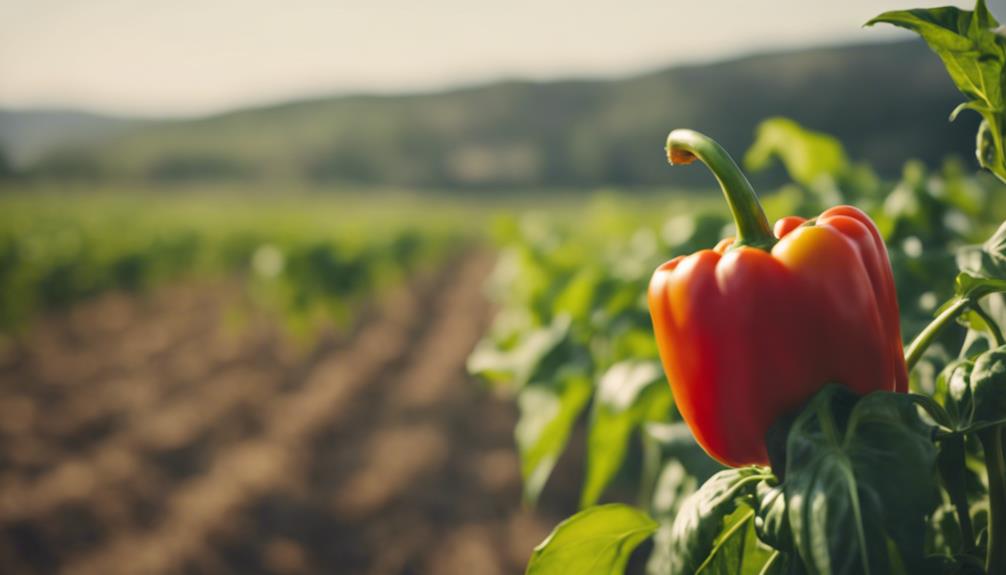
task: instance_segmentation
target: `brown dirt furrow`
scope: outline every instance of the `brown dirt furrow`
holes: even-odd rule
[[[513,403],[480,390],[465,372],[466,357],[488,324],[492,312],[481,291],[492,262],[490,254],[472,252],[437,272],[419,278],[365,310],[353,330],[324,337],[310,349],[298,348],[266,314],[253,315],[237,330],[223,319],[241,293],[233,284],[177,286],[143,298],[110,296],[45,320],[29,337],[4,348],[0,373],[0,573],[256,574],[341,573],[368,575],[506,573],[521,572],[530,551],[554,523],[574,510],[580,460],[549,489],[571,497],[546,496],[546,507],[534,512],[520,508],[520,472],[511,437],[516,414]],[[84,379],[67,381],[77,371]]]
[[[239,358],[223,357],[218,365],[207,364],[202,378],[184,382],[190,389],[185,393],[169,393],[171,377],[168,369],[117,380],[86,396],[95,405],[114,405],[121,409],[123,415],[112,419],[101,437],[80,438],[81,430],[59,422],[79,417],[80,409],[71,402],[47,408],[60,414],[49,427],[60,425],[73,446],[59,445],[43,448],[37,426],[31,437],[36,440],[19,449],[19,440],[26,430],[13,434],[14,441],[5,451],[21,469],[37,469],[39,473],[24,473],[0,478],[0,522],[46,513],[60,506],[89,498],[101,489],[132,480],[139,469],[145,466],[145,453],[158,453],[182,448],[239,410],[256,415],[284,385],[285,370],[274,361],[261,361],[263,354],[269,354],[268,338],[245,338],[246,349]],[[42,459],[46,464],[33,465],[31,457]],[[25,406],[13,405],[9,412],[16,413]]]
[[[233,297],[240,292],[236,285],[229,285],[224,289],[209,289],[205,286],[181,286],[165,288],[155,298],[145,297],[126,298],[121,294],[110,294],[72,310],[68,317],[55,316],[42,321],[29,332],[21,360],[22,372],[33,374],[31,385],[58,389],[89,384],[95,380],[104,380],[116,372],[139,369],[155,361],[174,347],[184,345],[198,335],[212,330],[222,298]],[[114,362],[105,361],[110,354],[117,358]]]
[[[214,376],[214,382],[194,397],[176,401],[148,415],[146,421],[137,421],[87,453],[60,458],[50,471],[34,478],[13,478],[3,483],[0,492],[0,517],[6,522],[47,513],[64,505],[87,500],[103,489],[112,489],[123,483],[134,481],[147,463],[148,454],[169,451],[189,445],[208,429],[240,410],[253,410],[267,403],[277,386],[277,375],[251,370],[246,367],[236,367]]]
[[[162,310],[170,314],[169,324],[177,324],[179,328],[159,329],[170,337],[158,337],[154,355],[135,354],[127,350],[129,342],[148,342],[149,325],[158,326],[158,321],[138,321],[137,327],[124,330],[126,334],[109,343],[101,341],[101,330],[88,339],[77,333],[82,328],[69,321],[61,334],[54,325],[33,330],[25,344],[26,351],[17,371],[5,377],[13,381],[2,386],[6,397],[18,401],[17,409],[7,409],[0,401],[0,414],[17,413],[29,415],[11,418],[13,425],[0,427],[0,446],[29,432],[36,442],[45,443],[51,451],[67,450],[77,457],[87,457],[87,449],[128,433],[131,422],[143,424],[151,413],[161,409],[167,397],[200,393],[206,380],[229,364],[247,363],[249,357],[273,345],[274,334],[266,330],[250,330],[240,338],[221,333],[218,316],[221,303],[240,294],[230,285],[199,297],[197,304],[180,305],[178,309]],[[53,341],[67,340],[67,347],[77,342],[80,348],[67,352]],[[60,413],[61,417],[41,417],[43,411]],[[101,300],[92,304],[98,309],[109,307]],[[221,347],[229,353],[220,358]],[[93,318],[94,312],[80,315]],[[41,465],[35,472],[45,472]],[[114,303],[119,298],[108,296]],[[22,469],[29,468],[22,460]],[[232,340],[238,345],[227,345]]]
[[[232,532],[214,534],[210,548],[187,564],[194,569],[212,563],[220,573],[246,573],[262,565],[270,566],[265,572],[294,573],[356,573],[374,575],[409,573],[463,574],[520,572],[532,548],[569,509],[552,509],[537,514],[521,509],[519,468],[512,442],[513,404],[480,392],[464,371],[465,359],[487,325],[491,313],[480,291],[491,260],[473,259],[451,282],[456,287],[429,310],[430,320],[423,336],[414,342],[405,362],[374,380],[356,399],[350,416],[327,428],[311,443],[308,482],[293,481],[270,491],[243,508]],[[288,554],[270,554],[273,543]],[[250,549],[247,541],[260,541],[261,549]]]
[[[241,339],[224,329],[223,319],[228,307],[199,312],[219,324],[211,330],[223,335],[206,343],[205,354],[224,364],[212,364],[202,380],[183,383],[190,388],[181,392],[164,364],[153,365],[106,393],[89,394],[96,403],[116,400],[118,395],[136,393],[135,381],[161,398],[142,408],[128,410],[102,439],[91,441],[92,449],[76,450],[44,440],[33,418],[49,422],[73,416],[66,402],[47,403],[45,393],[32,396],[0,384],[0,407],[9,408],[0,420],[22,420],[6,427],[0,437],[0,573],[52,572],[69,556],[97,548],[122,533],[148,528],[160,521],[168,495],[187,478],[204,473],[222,449],[259,434],[279,397],[300,387],[305,375],[319,360],[347,345],[351,338],[323,336],[312,352],[283,338],[268,316],[257,317],[255,324],[244,323]],[[360,324],[369,325],[371,317],[384,317],[384,324],[396,326],[412,317],[421,306],[415,299],[432,290],[430,274],[423,273],[395,294],[364,310]],[[138,314],[150,307],[171,314],[176,307],[157,300],[174,297],[179,290],[169,289],[150,297],[154,303],[133,306]],[[32,378],[32,362],[16,356],[4,366],[16,380]],[[220,291],[201,298],[221,302],[232,301],[233,292],[225,284]],[[108,353],[96,358],[112,365],[124,361],[120,354]],[[79,444],[82,438],[71,436],[66,441]],[[74,386],[63,386],[67,393],[74,393]],[[237,359],[230,350],[239,350]]]
[[[420,305],[410,310],[399,305],[394,313],[367,324],[346,349],[322,359],[296,391],[282,397],[266,408],[266,427],[261,435],[227,447],[217,454],[205,472],[179,486],[168,498],[164,518],[150,531],[124,534],[68,565],[65,573],[154,573],[171,572],[173,568],[204,549],[208,535],[230,519],[241,506],[296,476],[310,456],[301,449],[307,439],[340,416],[352,404],[349,398],[373,379],[386,365],[405,353],[410,344],[411,324],[419,320]]]

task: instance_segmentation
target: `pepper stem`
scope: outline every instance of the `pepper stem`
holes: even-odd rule
[[[737,229],[737,236],[733,246],[748,246],[769,250],[777,241],[767,218],[751,184],[728,153],[717,143],[707,136],[693,130],[677,129],[670,133],[667,140],[666,148],[668,159],[671,164],[687,164],[699,159],[710,169],[720,185],[726,199]]]

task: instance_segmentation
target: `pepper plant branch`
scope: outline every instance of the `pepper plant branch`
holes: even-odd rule
[[[1000,347],[1006,344],[1006,339],[1000,327],[996,321],[979,303],[975,303],[972,307],[973,311],[986,323],[995,343],[996,347]]]
[[[906,349],[905,358],[908,370],[911,371],[914,366],[942,329],[964,311],[971,304],[968,298],[955,297],[947,307],[930,323],[921,331]]]
[[[989,284],[982,289],[971,290],[955,296],[945,304],[943,311],[918,334],[905,351],[905,358],[908,371],[912,369],[935,338],[946,325],[966,310],[970,308],[984,320],[998,347],[1006,343],[1006,339],[999,325],[979,304],[981,298],[994,293],[1006,292],[1006,280],[981,280]],[[957,281],[959,286],[962,279],[974,281],[972,277],[960,274]]]
[[[676,129],[669,134],[666,146],[667,157],[671,164],[689,164],[697,158],[707,166],[716,178],[725,196],[737,228],[735,246],[747,246],[768,249],[777,242],[772,229],[754,190],[749,181],[731,157],[718,143],[701,133],[686,129]]]

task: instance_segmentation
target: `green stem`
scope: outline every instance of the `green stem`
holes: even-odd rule
[[[669,162],[673,165],[691,163],[697,158],[710,169],[720,185],[728,204],[737,228],[737,235],[734,245],[770,249],[776,242],[772,229],[753,188],[743,173],[727,152],[711,138],[693,130],[677,129],[670,133],[667,140],[666,149]]]
[[[943,328],[960,314],[969,304],[969,300],[965,298],[957,298],[929,324],[915,338],[905,351],[905,359],[909,372],[913,368],[928,347]]]
[[[973,311],[986,323],[995,342],[995,347],[1001,347],[1006,345],[1006,339],[1000,327],[994,318],[993,318],[982,308],[980,304],[976,303],[972,307]]]
[[[986,559],[986,572],[991,573],[1006,573],[1006,463],[1003,458],[1002,425],[981,431],[978,436],[982,443],[986,465],[989,492],[988,549]]]

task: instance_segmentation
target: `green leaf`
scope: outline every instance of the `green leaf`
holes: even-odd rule
[[[999,37],[993,30],[999,25],[987,9],[984,0],[977,0],[975,11],[968,11],[949,6],[930,9],[920,9],[886,12],[869,21],[867,26],[879,23],[887,23],[914,31],[919,34],[943,61],[950,75],[960,91],[981,106],[992,109],[999,109],[1002,103],[1001,76],[1004,61],[1006,57]]]
[[[515,388],[521,388],[532,379],[543,360],[561,344],[569,332],[570,320],[568,316],[562,315],[554,318],[550,325],[536,329],[528,329],[522,332],[518,341],[509,345],[502,345],[490,337],[482,339],[467,359],[467,368],[470,373],[495,381],[507,382]]]
[[[671,573],[698,573],[708,565],[719,566],[729,561],[728,556],[719,557],[720,553],[728,554],[736,551],[734,537],[747,537],[747,532],[740,528],[738,516],[731,517],[745,500],[750,500],[755,493],[757,483],[772,477],[766,470],[754,467],[723,470],[714,475],[696,492],[685,501],[675,519],[671,532],[670,551]],[[747,506],[743,519],[753,529],[754,512]]]
[[[753,171],[758,171],[769,167],[774,158],[779,158],[794,181],[807,186],[815,185],[823,176],[836,180],[849,169],[849,163],[844,149],[839,141],[830,135],[809,130],[792,120],[784,117],[774,117],[762,121],[757,128],[755,142],[747,151],[743,160],[746,168]]]
[[[628,324],[621,332],[612,334],[609,340],[610,344],[609,348],[611,359],[615,361],[622,361],[628,359],[659,358],[659,352],[652,328],[648,322],[642,326],[634,324],[643,323],[635,318],[630,318],[623,325]],[[612,331],[616,330],[609,327]]]
[[[580,503],[581,507],[587,507],[597,502],[603,491],[622,465],[632,432],[638,428],[643,421],[665,418],[672,404],[672,396],[664,380],[662,368],[658,362],[640,361],[623,361],[612,366],[602,377],[597,390],[588,440],[587,473]]]
[[[584,575],[614,575],[623,573],[632,551],[656,530],[657,524],[644,513],[634,508],[621,504],[609,504],[586,509],[560,523],[544,541],[535,548],[526,571],[527,575],[571,574]]]
[[[956,276],[954,290],[957,297],[964,299],[968,299],[974,302],[990,294],[1006,292],[1006,279],[1001,279],[975,276],[962,272]]]
[[[795,420],[788,436],[785,487],[787,515],[795,548],[809,572],[827,574],[859,573],[872,574],[892,572],[902,561],[911,571],[922,561],[927,515],[936,505],[938,492],[935,474],[936,449],[930,438],[931,431],[920,419],[913,399],[906,394],[879,392],[860,398],[843,386],[831,385],[820,391]],[[893,540],[899,553],[893,555],[888,548],[887,539]]]
[[[588,267],[583,269],[573,277],[555,299],[553,312],[557,315],[567,315],[575,319],[586,318],[590,312],[594,301],[595,294],[603,277],[597,270]]]
[[[568,440],[571,431],[577,419],[591,397],[593,388],[588,377],[581,372],[566,372],[561,374],[557,386],[529,384],[518,393],[517,401],[520,415],[515,430],[515,437],[521,461],[521,470],[524,483],[524,499],[530,503],[536,502]]]
[[[1004,68],[1006,64],[1006,38],[994,31],[998,24],[987,8],[984,0],[978,0],[973,12],[952,7],[885,12],[866,24],[887,23],[917,32],[941,59],[955,85],[969,100],[952,112],[952,119],[961,109],[971,109],[979,113],[983,119],[979,134],[976,154],[981,164],[1006,182],[1006,157],[1004,153],[1003,128],[1006,123],[1006,108],[1004,104]]]

